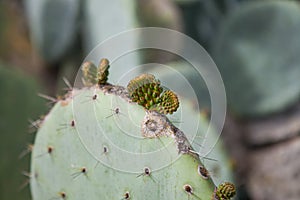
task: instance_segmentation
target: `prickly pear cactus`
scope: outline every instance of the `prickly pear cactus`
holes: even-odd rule
[[[106,83],[109,65],[108,60],[102,60],[95,76],[90,74],[93,70],[93,65],[85,63],[83,69],[83,79],[89,86],[79,89],[75,88],[66,94],[64,99],[58,101],[42,123],[37,135],[32,153],[30,186],[34,200],[43,199],[148,199],[230,199],[235,193],[233,185],[227,186],[225,182],[218,187],[215,186],[210,176],[205,176],[205,169],[198,155],[193,149],[184,132],[174,126],[164,114],[171,114],[179,108],[179,99],[173,91],[163,91],[160,86],[160,82],[150,75],[141,75],[129,83],[127,88]],[[90,77],[98,79],[95,83]],[[105,70],[103,70],[103,63],[106,63]]]

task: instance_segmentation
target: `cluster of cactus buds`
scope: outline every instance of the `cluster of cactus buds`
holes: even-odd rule
[[[102,85],[106,84],[108,79],[109,71],[109,66],[110,68],[109,62],[106,58],[102,59],[101,60],[98,67],[96,67],[96,65],[89,61],[83,63],[82,68],[83,77],[82,81],[85,86],[92,86],[97,84]]]
[[[163,91],[163,87],[160,86],[160,81],[155,78],[154,75],[148,74],[143,74],[131,80],[128,84],[127,88],[129,95],[133,102],[136,102],[144,107],[149,110],[155,110],[161,113],[166,114],[171,114],[177,110],[179,106],[179,101],[177,95],[173,91],[169,90]]]
[[[213,195],[214,200],[229,200],[235,196],[236,192],[234,184],[233,184],[229,182],[225,182],[221,184],[216,188],[215,187],[215,191]]]

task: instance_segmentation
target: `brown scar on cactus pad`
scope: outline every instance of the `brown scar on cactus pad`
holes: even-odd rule
[[[176,145],[177,143],[178,154],[189,154],[193,156],[198,157],[198,155],[192,151],[191,150],[193,149],[188,140],[183,132],[173,125],[165,115],[160,113],[156,111],[147,111],[143,121],[142,124],[142,135],[147,138],[164,137],[164,136],[169,137],[173,137],[175,140]]]

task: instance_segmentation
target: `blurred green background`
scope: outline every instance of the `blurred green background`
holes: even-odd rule
[[[0,90],[1,94],[0,113],[0,132],[3,136],[0,148],[0,199],[9,200],[30,199],[30,192],[27,184],[30,154],[26,155],[29,144],[33,143],[34,135],[34,127],[30,127],[29,120],[36,121],[50,109],[44,100],[38,97],[38,93],[46,94],[54,97],[62,93],[66,86],[62,80],[64,76],[72,83],[83,59],[95,46],[109,37],[129,29],[140,27],[163,27],[183,32],[201,44],[211,56],[219,68],[226,88],[228,108],[227,118],[222,136],[232,160],[232,168],[236,176],[238,191],[238,199],[280,199],[293,200],[300,199],[300,163],[299,159],[300,145],[300,19],[300,1],[283,0],[109,0],[1,0],[0,5]],[[194,86],[202,109],[209,112],[210,108],[209,94],[203,81],[196,79],[187,62],[167,52],[146,49],[132,57],[135,63],[157,62],[169,65],[183,74]],[[162,71],[160,75],[171,82],[173,74]],[[156,68],[150,70],[160,70]]]

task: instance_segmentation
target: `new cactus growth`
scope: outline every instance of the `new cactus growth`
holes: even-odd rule
[[[139,76],[130,81],[128,85],[127,84],[127,88],[129,95],[133,102],[137,102],[140,106],[141,105],[147,109],[149,109],[160,102],[160,96],[163,90],[163,89],[160,85],[160,81],[155,79],[156,78],[152,75],[148,74],[143,74]]]
[[[101,59],[98,68],[91,62],[88,61],[84,63],[82,67],[83,77],[82,81],[85,86],[92,86],[97,84],[101,85],[106,83],[108,79],[109,71],[108,72],[109,66],[110,68],[109,61],[106,59]]]
[[[110,68],[109,61],[106,59],[102,59],[100,62],[98,69],[97,76],[98,84],[106,84],[106,83],[108,79],[109,71],[108,72],[109,66]]]
[[[177,95],[173,92],[169,90],[167,90],[162,94],[160,104],[159,102],[158,109],[159,111],[165,114],[171,114],[176,111],[179,106],[179,101]]]
[[[220,200],[226,200],[231,199],[234,195],[235,197],[236,190],[235,192],[235,187],[232,183],[228,182],[225,182],[221,184],[215,189],[214,198]]]
[[[210,176],[203,177],[199,172],[199,166],[204,166],[198,155],[194,150],[183,131],[174,126],[164,114],[170,114],[176,111],[179,105],[178,96],[170,90],[164,92],[159,81],[153,75],[142,75],[130,81],[127,88],[111,85],[107,81],[109,62],[104,58],[97,69],[92,63],[85,63],[83,67],[83,79],[86,87],[79,89],[75,88],[67,94],[64,99],[59,101],[45,118],[36,138],[32,154],[31,169],[31,178],[30,182],[33,200],[48,199],[134,199],[169,199],[230,199],[234,194],[226,184],[216,188]]]
[[[97,67],[91,62],[85,62],[82,67],[83,78],[82,81],[85,86],[91,86],[96,84],[97,82]]]
[[[166,114],[171,114],[177,110],[179,106],[179,101],[177,95],[173,92],[169,90],[163,92],[163,88],[160,85],[160,81],[155,79],[154,75],[148,74],[143,74],[130,81],[127,87],[128,92],[130,97],[133,102],[136,102],[144,107],[149,110],[155,110],[161,113]]]

